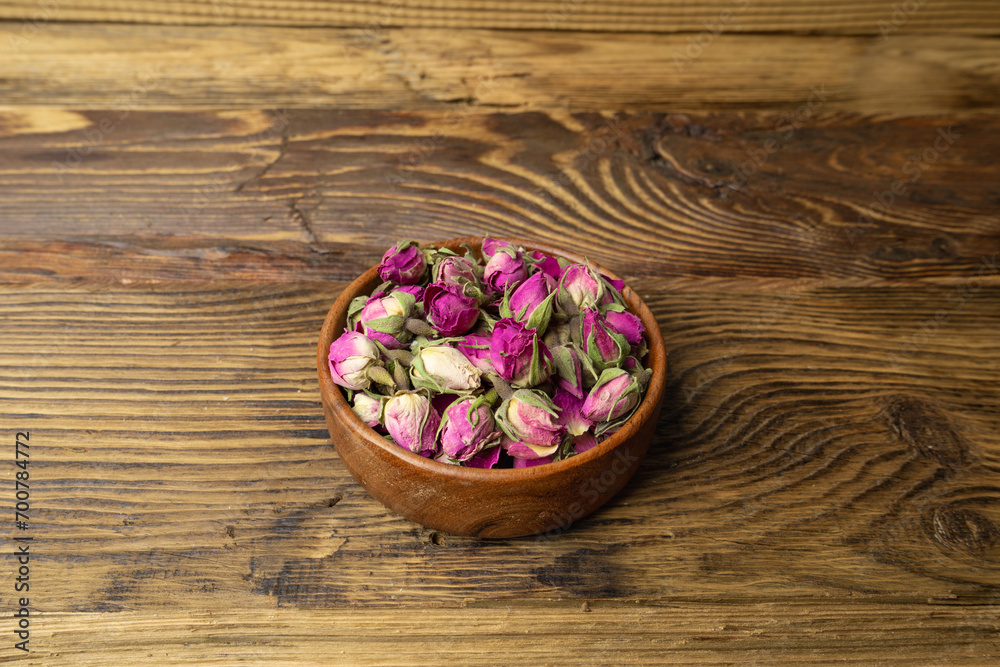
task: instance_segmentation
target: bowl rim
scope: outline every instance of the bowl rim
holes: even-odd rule
[[[325,316],[317,347],[317,365],[322,400],[341,407],[337,412],[348,420],[347,426],[369,446],[405,465],[409,465],[428,473],[441,475],[463,482],[524,482],[564,474],[569,469],[586,464],[610,453],[626,442],[631,435],[627,427],[631,424],[642,424],[657,414],[664,394],[667,368],[665,347],[659,325],[641,297],[627,284],[623,293],[630,310],[643,321],[648,348],[647,365],[653,373],[643,399],[627,422],[612,436],[586,451],[561,460],[524,468],[474,468],[445,463],[423,457],[389,441],[365,424],[353,411],[340,387],[333,382],[327,360],[330,345],[334,339],[333,325],[341,314],[345,315],[350,301],[361,294],[368,285],[378,280],[377,265],[368,269],[346,286]],[[584,257],[538,242],[509,237],[489,237],[496,240],[514,243],[527,250],[535,250],[589,266],[611,279],[621,279],[614,273]],[[486,237],[460,237],[418,244],[421,248],[452,246],[481,244]]]

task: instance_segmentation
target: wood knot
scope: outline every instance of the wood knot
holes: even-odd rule
[[[982,555],[1000,544],[1000,530],[992,520],[976,510],[964,508],[940,507],[933,512],[932,523],[934,538],[944,546],[978,556]]]
[[[955,470],[963,468],[970,462],[972,457],[967,444],[954,430],[945,414],[926,402],[914,397],[904,396],[891,396],[884,400],[883,410],[888,424],[913,451],[924,458],[934,461],[946,469]]]

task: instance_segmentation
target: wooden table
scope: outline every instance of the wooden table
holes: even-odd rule
[[[1000,12],[993,2],[909,3],[849,3],[836,12],[817,2],[512,3],[393,2],[382,5],[237,0],[181,3],[23,0],[0,9],[0,426],[5,444],[1,659],[42,665],[291,664],[573,664],[725,663],[996,664],[1000,657],[1000,188]],[[625,276],[654,310],[668,346],[670,381],[657,437],[641,471],[613,502],[558,536],[488,541],[438,534],[394,515],[368,496],[343,469],[325,429],[313,362],[320,323],[340,290],[397,239],[433,240],[485,233],[525,237],[586,255]],[[17,468],[18,433],[31,457]]]

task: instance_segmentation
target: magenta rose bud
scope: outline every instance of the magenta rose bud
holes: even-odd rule
[[[638,405],[641,392],[640,385],[636,377],[619,368],[609,368],[603,372],[595,385],[583,403],[581,413],[583,417],[593,422],[608,422],[619,418],[628,413]]]
[[[483,241],[481,246],[483,255],[487,260],[493,257],[500,248],[507,248],[515,250],[517,249],[516,245],[510,242],[496,239],[487,236]]]
[[[432,275],[433,282],[446,283],[452,283],[462,286],[469,285],[478,286],[480,279],[476,265],[466,257],[449,255],[439,259],[433,268]]]
[[[389,349],[401,349],[412,339],[412,335],[406,328],[406,321],[412,315],[416,300],[411,293],[398,289],[385,296],[369,298],[365,305],[352,319],[355,323],[355,329],[360,331],[373,340],[380,343]]]
[[[484,282],[493,292],[501,293],[514,288],[527,278],[527,268],[520,252],[512,245],[506,245],[498,248],[486,264],[484,272]]]
[[[582,411],[584,400],[560,388],[553,395],[552,402],[559,410],[558,423],[564,426],[572,436],[579,436],[589,431],[594,422],[583,416]]]
[[[426,259],[416,243],[409,241],[405,241],[393,246],[385,253],[377,270],[380,277],[383,281],[390,281],[402,285],[411,285],[421,282],[427,269]]]
[[[436,437],[441,418],[433,408],[430,400],[423,392],[410,391],[408,392],[398,392],[387,400],[384,407],[384,425],[396,444],[410,451],[426,457],[433,456],[437,448]]]
[[[547,456],[535,459],[513,458],[512,468],[523,468],[546,464],[554,461],[554,455]]]
[[[466,467],[489,469],[493,468],[499,460],[501,449],[498,445],[483,450],[478,453],[465,462]]]
[[[443,336],[449,337],[463,335],[473,326],[479,316],[478,304],[475,298],[465,295],[459,286],[439,283],[432,283],[425,288],[423,301],[425,318],[428,324]]]
[[[537,459],[555,454],[561,444],[565,429],[558,421],[558,409],[544,392],[523,389],[515,392],[512,397],[504,401],[496,413],[496,421],[506,436],[502,444],[509,454],[516,458]]]
[[[494,372],[490,356],[490,352],[491,336],[484,334],[472,333],[466,335],[460,340],[454,343],[455,347],[477,368],[484,373]]]
[[[581,349],[589,358],[598,372],[612,366],[619,366],[628,355],[631,349],[626,338],[609,327],[604,317],[596,310],[588,309],[584,311],[581,323],[579,344]]]
[[[544,381],[550,376],[552,367],[552,356],[539,337],[537,332],[512,319],[504,318],[494,324],[490,347],[490,357],[495,372],[504,380],[518,387],[533,387]]]
[[[543,334],[548,326],[552,311],[552,304],[556,282],[552,277],[540,272],[534,274],[523,282],[507,297],[501,302],[500,311],[502,317],[512,318]]]
[[[496,427],[489,404],[484,401],[470,397],[451,404],[442,417],[440,432],[440,438],[442,453],[451,460],[463,462],[467,461],[484,449],[498,444],[501,433]]]
[[[624,336],[630,345],[637,345],[641,342],[645,332],[645,328],[640,318],[628,311],[618,312],[609,309],[604,315],[607,325],[615,332]]]
[[[563,273],[563,268],[557,259],[551,256],[542,253],[538,251],[532,251],[529,256],[535,270],[542,272],[548,275],[558,282]]]
[[[353,390],[361,390],[366,388],[370,385],[369,368],[381,365],[380,353],[375,343],[361,333],[348,331],[340,335],[331,345],[328,357],[328,363],[333,381],[340,386]]]

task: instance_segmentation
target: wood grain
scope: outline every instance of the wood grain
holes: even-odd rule
[[[454,29],[482,28],[646,32],[698,32],[719,27],[750,32],[799,32],[856,34],[881,34],[880,20],[892,30],[964,32],[970,34],[996,34],[1000,29],[1000,10],[988,0],[932,0],[910,3],[854,0],[838,3],[836,9],[816,0],[757,0],[751,3],[743,0],[605,0],[599,3],[582,0],[540,0],[530,3],[507,0],[488,0],[472,3],[455,0],[385,0],[375,3],[268,0],[188,0],[181,3],[164,0],[143,0],[126,4],[104,0],[13,0],[0,7],[0,18],[20,20],[111,22],[199,25],[272,25],[350,27],[373,32],[392,27],[444,27]]]
[[[115,613],[113,625],[101,614],[51,614],[40,617],[38,663],[100,666],[119,661],[129,665],[224,664],[246,661],[273,664],[320,665],[343,663],[362,665],[440,665],[441,655],[458,664],[481,664],[483,655],[503,655],[505,665],[566,664],[610,665],[633,664],[705,665],[729,662],[792,665],[830,664],[831,656],[842,662],[888,665],[985,665],[1000,657],[996,636],[998,626],[994,608],[947,605],[865,605],[854,602],[811,605],[795,602],[742,605],[672,601],[661,604],[590,603],[584,612],[578,600],[538,604],[504,603],[435,610],[433,619],[421,620],[408,608],[300,610],[138,613]]]
[[[324,425],[313,361],[320,322],[343,284],[162,286],[140,288],[9,286],[0,293],[0,362],[7,380],[0,401],[4,425],[31,434],[31,475],[37,498],[32,514],[36,610],[47,613],[377,605],[454,605],[470,600],[576,599],[738,601],[832,598],[920,604],[932,599],[994,605],[1000,593],[1000,393],[998,389],[1000,288],[983,286],[931,334],[919,335],[954,290],[922,287],[808,289],[792,293],[703,289],[674,293],[648,278],[635,284],[661,323],[671,365],[663,417],[648,458],[623,493],[604,508],[561,534],[490,542],[430,532],[386,510],[353,482],[333,451]]]
[[[796,109],[780,114],[494,114],[467,107],[455,113],[281,111],[171,113],[132,111],[122,120],[114,110],[35,115],[32,109],[10,109],[0,117],[0,197],[4,203],[0,277],[9,281],[96,279],[117,284],[170,280],[245,279],[264,281],[351,280],[378,260],[390,240],[402,236],[431,241],[471,234],[511,235],[547,242],[614,268],[626,254],[625,276],[674,280],[737,279],[872,285],[891,280],[919,280],[962,285],[973,280],[996,284],[995,256],[1000,250],[1000,219],[997,215],[1000,141],[997,116],[897,118],[823,114],[794,121]]]
[[[888,36],[745,35],[725,32],[692,46],[692,35],[600,32],[585,33],[417,28],[381,31],[368,38],[344,29],[249,27],[136,26],[50,23],[25,36],[23,26],[0,23],[0,52],[5,66],[0,91],[2,104],[104,109],[305,108],[460,111],[465,106],[510,110],[621,110],[682,111],[730,109],[794,110],[820,94],[826,111],[911,114],[943,113],[1000,107],[1000,41],[988,37],[902,32]]]

